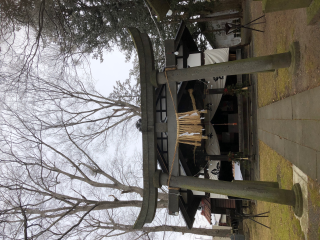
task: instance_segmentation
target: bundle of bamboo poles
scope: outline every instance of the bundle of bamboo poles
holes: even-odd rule
[[[179,143],[182,143],[197,146],[201,146],[201,140],[203,139],[207,139],[208,137],[202,135],[202,130],[203,128],[201,124],[201,113],[206,113],[206,110],[198,111],[199,110],[195,110],[191,111],[182,113],[177,113],[177,139]]]

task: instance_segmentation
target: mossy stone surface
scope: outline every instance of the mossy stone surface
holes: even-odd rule
[[[263,9],[265,13],[272,12],[288,10],[293,9],[310,7],[308,6],[311,4],[312,0],[263,0]]]
[[[293,207],[264,202],[257,201],[257,203],[251,210],[255,213],[260,213],[270,211],[268,218],[261,218],[256,220],[267,226],[271,227],[271,230],[257,224],[249,220],[245,220],[244,224],[250,230],[250,239],[274,239],[289,240],[293,239],[298,240],[304,240],[304,234],[301,229],[299,220],[295,216]],[[279,181],[282,189],[291,189],[293,185],[293,177],[292,164],[281,156],[267,145],[260,141],[259,143],[260,165],[260,181]]]
[[[320,21],[320,0],[313,0],[313,1],[309,7],[307,9],[307,24],[309,25],[313,25]]]

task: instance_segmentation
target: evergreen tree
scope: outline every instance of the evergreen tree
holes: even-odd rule
[[[5,20],[1,26],[9,31],[16,30],[20,28],[33,29],[36,33],[36,44],[43,43],[45,46],[51,43],[55,43],[60,45],[60,49],[62,54],[69,56],[75,53],[93,54],[93,57],[102,59],[102,54],[103,50],[111,51],[115,47],[126,53],[128,58],[132,55],[134,47],[132,40],[127,31],[127,27],[137,27],[140,31],[148,34],[152,41],[155,53],[155,60],[163,60],[163,45],[162,41],[167,38],[173,38],[177,25],[161,24],[152,18],[148,8],[143,0],[93,0],[85,1],[79,0],[75,1],[69,0],[20,0],[16,1],[4,0],[0,6],[0,10],[1,18]]]

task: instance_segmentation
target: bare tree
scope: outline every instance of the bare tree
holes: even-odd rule
[[[2,59],[12,55],[12,60],[5,61],[5,71],[0,72],[0,196],[0,236],[5,239],[58,239],[75,237],[96,239],[108,237],[130,239],[152,239],[155,232],[164,231],[180,232],[185,228],[178,228],[158,217],[153,223],[140,231],[133,230],[132,226],[138,213],[143,195],[142,184],[141,158],[131,159],[119,150],[117,156],[109,156],[107,149],[102,153],[95,147],[108,145],[108,136],[114,132],[121,137],[128,133],[140,115],[140,87],[137,78],[133,79],[137,74],[138,64],[132,72],[132,78],[124,82],[118,82],[109,96],[104,96],[97,91],[91,81],[82,80],[76,72],[68,71],[68,68],[76,67],[78,59],[70,59],[55,49],[56,45],[50,45],[53,49],[39,50],[45,41],[40,40],[34,46],[29,38],[23,39],[25,46],[19,53],[10,41],[6,43],[8,47]],[[158,212],[166,211],[168,194],[164,191],[158,194]],[[15,40],[16,35],[10,35],[6,41]],[[49,63],[39,67],[34,61]],[[38,7],[47,2],[42,1]],[[29,31],[28,27],[22,31]]]
[[[75,72],[67,74],[66,72],[60,73],[51,73],[45,73],[41,78],[37,73],[25,75],[25,82],[21,81],[23,87],[13,84],[9,79],[3,82],[1,91],[4,101],[12,101],[12,98],[20,97],[17,104],[24,104],[29,110],[27,114],[29,118],[37,119],[36,126],[42,130],[47,130],[54,129],[58,132],[62,129],[67,128],[71,136],[78,142],[89,144],[94,141],[102,145],[107,143],[106,139],[112,132],[116,131],[118,137],[127,135],[132,129],[132,127],[141,115],[140,104],[140,84],[134,79],[128,79],[124,82],[118,81],[112,92],[109,96],[105,96],[99,93],[95,88],[93,83],[89,80],[84,80]]]
[[[139,230],[133,229],[131,224],[124,224],[124,219],[119,218],[118,216],[111,211],[109,211],[105,220],[101,222],[101,219],[94,218],[90,218],[90,220],[85,227],[81,229],[81,232],[85,232],[87,233],[91,232],[91,229],[95,227],[106,230],[106,231],[101,234],[95,235],[96,239],[102,239],[106,237],[124,236],[127,240],[129,235],[131,239],[156,239],[155,233],[162,232],[178,232],[184,234],[192,234],[209,236],[222,237],[228,237],[231,235],[231,231],[228,229],[219,228],[221,229],[212,229],[196,228],[188,229],[184,226],[180,226],[170,225],[158,223],[160,225],[146,226]],[[171,237],[167,239],[172,239]]]
[[[14,226],[23,229],[34,237],[40,236],[44,232],[50,231],[54,235],[61,237],[71,232],[56,228],[56,224],[62,220],[72,219],[72,227],[75,221],[82,222],[91,211],[97,211],[127,207],[141,207],[142,190],[139,175],[133,175],[132,166],[122,164],[121,159],[116,162],[109,159],[100,167],[98,156],[86,149],[81,148],[73,139],[65,126],[65,139],[60,135],[60,140],[53,138],[55,131],[48,132],[38,128],[42,123],[35,124],[36,120],[30,118],[20,109],[19,113],[8,106],[4,104],[1,121],[1,174],[0,179],[2,214],[2,222],[6,223],[3,230],[4,235],[9,230],[8,236],[13,236],[10,230]],[[167,207],[166,194],[160,193],[158,207],[163,208]],[[119,200],[121,194],[130,196],[131,200]]]
[[[163,221],[156,219],[154,224],[138,231],[132,229],[132,225],[141,206],[141,199],[143,192],[141,187],[141,171],[135,167],[141,165],[140,159],[127,162],[125,158],[109,159],[107,153],[101,156],[88,147],[83,147],[77,143],[66,126],[58,131],[54,129],[44,129],[43,125],[35,113],[29,116],[25,106],[3,103],[0,121],[0,141],[1,145],[0,154],[0,200],[1,208],[0,223],[0,234],[7,239],[41,239],[45,238],[58,239],[80,236],[84,238],[99,239],[126,235],[126,239],[138,239],[158,231],[169,231],[200,234],[227,234],[228,232],[214,230],[210,231],[196,229],[188,230],[183,227],[165,225]],[[159,192],[158,208],[164,210],[167,206],[167,194]]]

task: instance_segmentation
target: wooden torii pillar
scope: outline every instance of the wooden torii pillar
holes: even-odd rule
[[[168,128],[168,136],[169,146],[175,146],[177,135],[177,121],[175,118],[172,101],[167,103],[168,119],[167,128],[160,124],[156,124],[155,119],[156,106],[155,103],[155,88],[160,84],[164,84],[168,82],[173,94],[177,92],[175,88],[177,81],[185,81],[223,75],[233,75],[258,72],[268,71],[280,68],[289,68],[294,72],[299,65],[300,56],[298,43],[294,43],[289,52],[262,57],[240,60],[230,62],[178,70],[167,71],[168,80],[166,78],[164,74],[155,70],[152,46],[149,38],[146,33],[141,33],[135,28],[128,28],[138,53],[140,68],[142,133],[143,149],[143,200],[141,210],[134,226],[135,229],[141,229],[145,223],[151,223],[155,215],[157,204],[157,188],[168,184],[168,175],[156,169],[157,163],[156,133],[159,126],[158,132]],[[296,215],[301,217],[303,209],[302,196],[300,184],[295,184],[292,190],[277,189],[276,184],[260,182],[231,182],[217,181],[192,177],[179,176],[179,150],[177,150],[175,156],[172,147],[168,151],[169,169],[174,159],[173,169],[170,184],[171,187],[180,188],[214,193],[243,198],[271,202],[293,206]],[[179,191],[170,189],[169,196],[169,213],[176,216],[179,211],[178,199]],[[174,44],[169,41],[166,45],[166,52],[174,52]],[[176,102],[176,97],[173,96],[173,102]],[[172,59],[166,59],[173,62]]]

